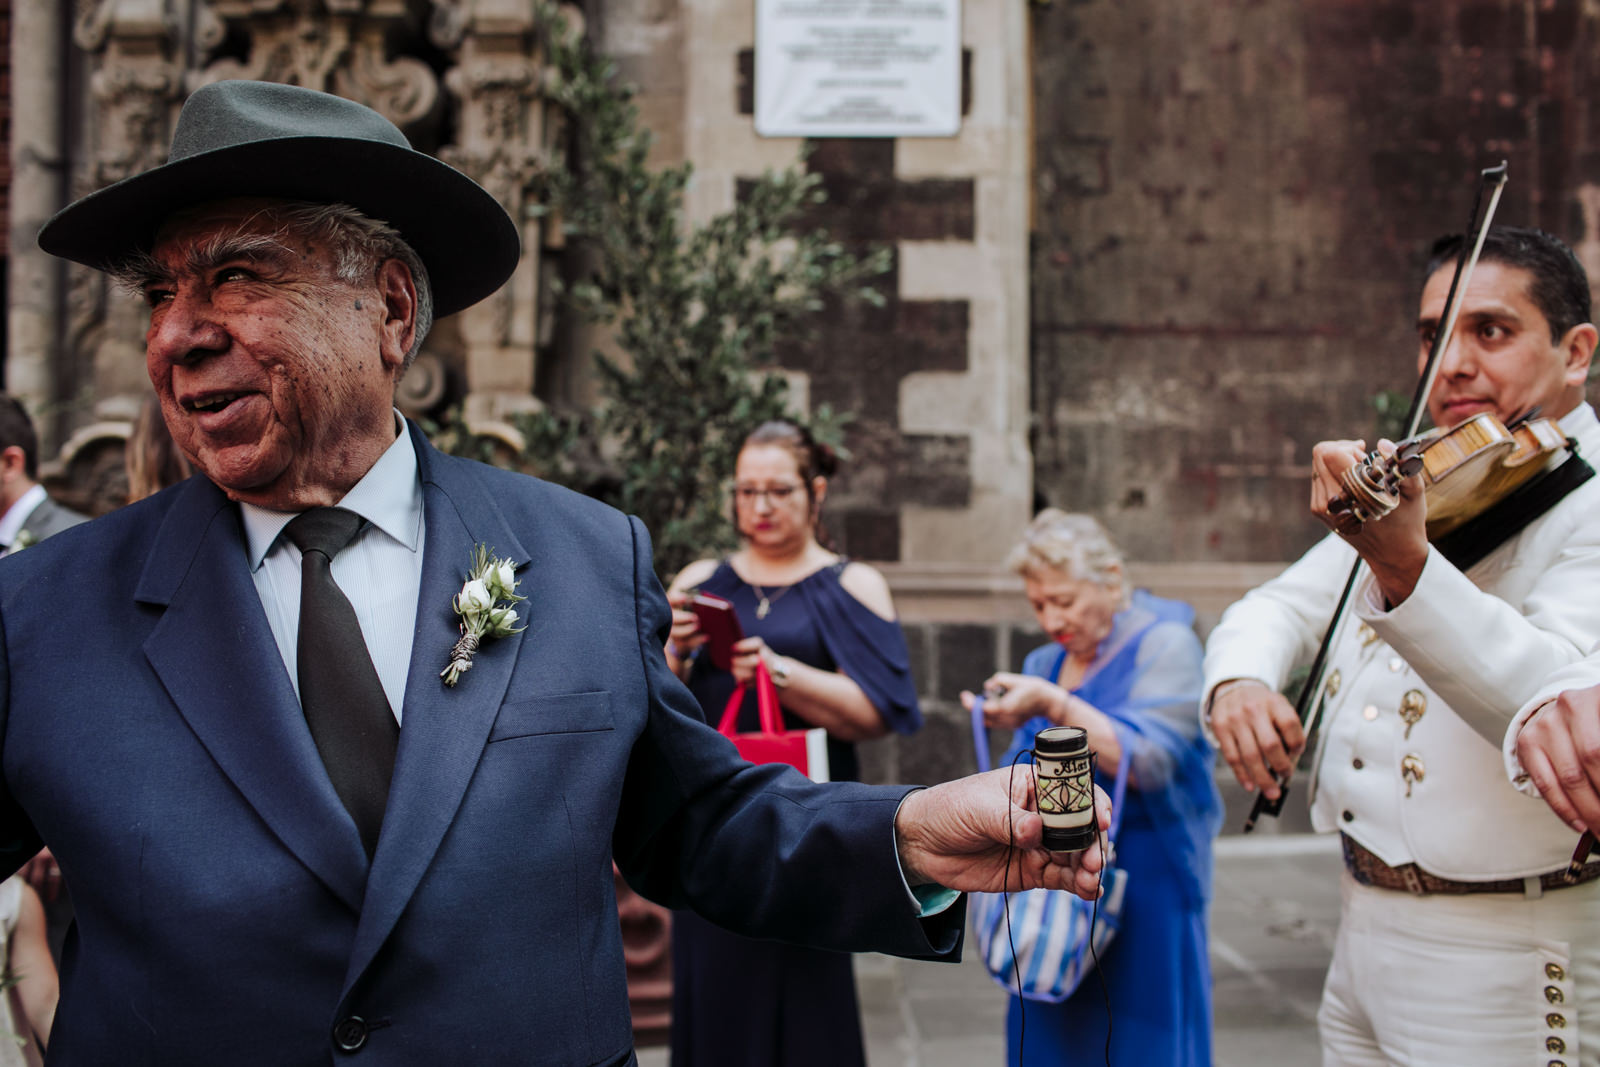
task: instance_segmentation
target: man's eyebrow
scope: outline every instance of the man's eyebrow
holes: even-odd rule
[[[244,233],[223,231],[203,241],[192,244],[183,250],[179,272],[193,274],[206,274],[228,263],[240,260],[271,263],[279,263],[291,255],[290,250],[278,235],[265,233]]]
[[[1522,318],[1511,305],[1499,302],[1461,310],[1456,321],[1458,326],[1468,322],[1482,322],[1486,320],[1496,320],[1520,322]],[[1419,316],[1416,325],[1418,330],[1438,328],[1443,320],[1437,316]]]
[[[173,265],[151,253],[143,252],[134,255],[112,271],[119,287],[135,295],[143,295],[151,289],[173,285],[178,277],[186,275],[204,276],[228,263],[243,260],[272,265],[279,265],[293,254],[279,234],[225,231],[184,247]]]

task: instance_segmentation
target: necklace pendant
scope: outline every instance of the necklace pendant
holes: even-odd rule
[[[762,596],[759,601],[756,608],[755,614],[758,620],[764,620],[769,614],[771,607],[768,597]]]

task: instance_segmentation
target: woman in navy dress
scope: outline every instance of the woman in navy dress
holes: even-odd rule
[[[1016,1063],[1018,1038],[1025,1031],[1025,1064],[1096,1064],[1105,1062],[1109,996],[1110,1062],[1206,1067],[1211,1063],[1211,1005],[1206,923],[1212,876],[1212,840],[1220,826],[1221,806],[1212,775],[1213,753],[1200,732],[1197,705],[1202,686],[1202,654],[1189,605],[1129,589],[1120,555],[1098,521],[1048,508],[1036,517],[1008,562],[1022,576],[1030,606],[1051,642],[1027,655],[1021,674],[1001,672],[986,681],[985,720],[993,727],[1016,729],[1006,765],[1048,725],[1074,725],[1087,731],[1100,785],[1109,793],[1124,750],[1128,753],[1129,775],[1115,858],[1129,874],[1121,930],[1075,993],[1059,1005],[1010,997],[1007,1064]],[[970,709],[974,694],[961,694]]]
[[[858,777],[854,742],[915,729],[921,724],[906,646],[885,580],[878,571],[830,552],[818,538],[818,517],[835,457],[795,423],[766,422],[746,439],[736,462],[733,511],[743,546],[727,559],[698,561],[683,569],[668,591],[675,613],[668,660],[686,681],[712,722],[719,720],[737,684],[753,682],[757,662],[764,662],[776,683],[786,728],[824,727],[827,731],[831,779],[844,780]],[[672,1064],[676,1067],[794,1067],[824,1063],[832,1067],[863,1067],[865,1059],[850,955],[750,939],[726,931],[689,912],[678,911],[673,920]],[[687,605],[695,589],[722,596],[734,604],[746,637],[736,647],[731,671],[718,670],[699,651],[705,639]],[[753,684],[742,706],[738,730],[758,729]]]

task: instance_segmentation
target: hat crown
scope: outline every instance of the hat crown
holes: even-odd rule
[[[408,149],[412,147],[400,130],[377,112],[361,104],[343,98],[295,86],[264,82],[233,80],[208,84],[191,95],[181,110],[168,159],[174,161],[248,143],[300,137],[321,137],[377,141]]]
[[[63,208],[40,230],[40,248],[98,269],[114,269],[136,251],[151,251],[162,223],[174,213],[208,201],[244,197],[346,205],[391,226],[418,256],[428,272],[437,317],[464,309],[497,289],[511,277],[521,252],[520,230],[496,198],[465,174],[426,153],[416,151],[393,123],[365,105],[313,90],[275,83],[232,80],[213,83],[194,92],[180,113],[167,162],[103,188]]]

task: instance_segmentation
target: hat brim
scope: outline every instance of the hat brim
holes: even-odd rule
[[[206,202],[241,197],[263,197],[349,205],[395,228],[416,252],[428,270],[437,317],[463,310],[494,292],[509,279],[520,257],[520,234],[501,204],[478,184],[445,163],[423,153],[374,140],[313,136],[268,139],[222,148],[169,163],[110,185],[62,209],[41,229],[38,242],[43,251],[102,270],[114,268],[134,254],[151,251],[158,228],[174,212]]]

